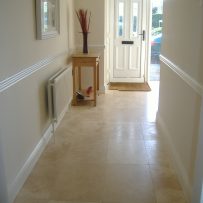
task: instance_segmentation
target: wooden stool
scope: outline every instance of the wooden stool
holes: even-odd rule
[[[96,106],[97,95],[97,90],[99,90],[99,58],[100,58],[99,54],[93,53],[86,54],[80,53],[76,54],[74,54],[72,55],[73,73],[73,99],[72,104],[74,105],[78,105],[77,92],[78,91],[85,95],[84,100],[93,101],[94,101],[94,106]],[[81,77],[82,77],[81,73],[81,69],[82,67],[93,68],[93,94],[87,97],[85,93],[85,90],[82,90],[81,81]]]

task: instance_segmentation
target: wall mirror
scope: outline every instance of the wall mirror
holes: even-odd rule
[[[49,38],[54,37],[59,34],[60,30],[60,24],[59,26],[60,21],[60,17],[59,19],[60,13],[60,9],[59,0],[36,0],[36,14],[37,32],[37,39],[45,39]]]

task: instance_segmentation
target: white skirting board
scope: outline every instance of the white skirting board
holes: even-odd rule
[[[191,193],[192,191],[187,174],[184,168],[180,158],[174,146],[174,144],[172,140],[169,132],[166,125],[163,120],[160,114],[158,112],[156,118],[157,124],[163,135],[166,140],[167,145],[168,145],[169,154],[171,155],[170,157],[173,165],[178,176],[178,178],[182,187],[184,193],[186,197],[188,202],[190,202],[191,198]]]
[[[30,155],[21,169],[13,182],[13,183],[9,189],[8,193],[9,199],[9,203],[13,203],[13,202],[17,195],[20,190],[28,177],[32,171],[36,163],[39,159],[46,146],[53,135],[52,130],[52,126],[50,123],[50,125],[31,154]],[[71,104],[72,98],[70,98],[69,102],[64,110],[61,114],[58,120],[58,122],[54,124],[55,129],[58,127],[63,118],[65,114],[68,110]]]
[[[63,118],[65,114],[69,108],[71,104],[72,98],[72,79],[71,81],[72,75],[72,69],[70,65],[67,70],[68,78],[65,84],[69,86],[66,90],[68,91],[67,95],[65,102],[64,102],[59,114],[57,115],[57,119],[54,123],[50,124],[50,125],[32,152],[29,157],[25,162],[15,179],[11,185],[8,189],[8,196],[9,202],[7,203],[12,203],[29,175],[31,172],[36,163],[40,157],[45,148],[52,136],[55,130],[59,125]]]
[[[99,93],[101,94],[105,94],[105,90],[107,89],[106,86],[102,86],[102,88],[100,85]]]
[[[9,201],[9,203],[12,203],[20,190],[25,182],[27,178],[31,172],[39,158],[52,136],[52,126],[50,125],[37,145],[19,172],[8,191]]]

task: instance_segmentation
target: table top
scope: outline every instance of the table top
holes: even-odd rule
[[[89,53],[83,53],[79,52],[81,53],[77,52],[79,53],[74,53],[72,56],[72,58],[96,58],[100,57],[100,54],[98,53],[93,53],[95,52]]]

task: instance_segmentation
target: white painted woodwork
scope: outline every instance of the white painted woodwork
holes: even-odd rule
[[[143,42],[141,34],[143,30],[143,14],[146,12],[143,12],[144,6],[143,0],[115,0],[114,11],[114,33],[113,56],[113,69],[110,80],[112,82],[144,82],[144,54],[145,52],[143,51],[145,43]],[[132,41],[134,44],[122,44],[122,41]],[[136,25],[133,30],[134,16],[137,16]],[[120,16],[124,16],[123,17],[122,21]]]

